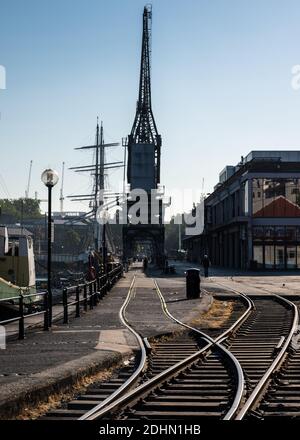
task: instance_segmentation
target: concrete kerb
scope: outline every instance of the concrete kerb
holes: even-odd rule
[[[23,412],[33,410],[39,404],[48,404],[49,398],[64,394],[70,395],[76,390],[77,386],[82,386],[85,379],[92,378],[103,371],[112,368],[117,368],[121,362],[133,356],[136,352],[137,348],[132,345],[122,344],[120,341],[112,346],[99,340],[98,346],[94,347],[94,352],[52,367],[51,366],[39,372],[23,377],[19,377],[17,381],[13,381],[1,384],[0,407],[0,419],[5,420],[10,419],[14,419]],[[35,328],[40,326],[34,325]],[[95,380],[103,380],[99,379],[95,378]],[[32,327],[30,330],[34,331]]]
[[[1,386],[0,409],[0,419],[5,420],[14,418],[21,413],[22,410],[33,407],[39,403],[46,403],[49,397],[57,393],[65,393],[69,391],[82,379],[91,376],[109,368],[114,367],[122,361],[132,356],[135,350],[128,350],[128,352],[119,353],[119,352],[104,350],[106,351],[96,352],[43,371],[35,374],[30,377],[15,383],[6,384]]]

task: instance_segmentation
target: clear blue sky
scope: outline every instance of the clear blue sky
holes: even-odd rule
[[[153,94],[153,109],[158,127],[163,139],[162,158],[162,181],[167,187],[201,188],[201,180],[205,178],[205,189],[208,193],[217,181],[219,171],[227,164],[235,164],[252,149],[300,148],[300,93],[291,88],[291,67],[300,63],[300,0],[153,0],[152,82]],[[40,197],[44,197],[45,189],[40,181],[41,171],[47,166],[55,167],[60,173],[62,160],[68,167],[89,161],[89,155],[73,151],[73,147],[93,142],[96,115],[105,121],[106,141],[118,141],[130,132],[134,116],[137,96],[141,38],[141,16],[145,0],[1,0],[0,27],[0,64],[5,66],[7,73],[7,90],[0,90],[0,142],[1,150],[0,173],[0,197],[4,197],[3,178],[12,197],[23,196],[26,185],[30,158],[34,160],[31,193],[38,191]],[[68,171],[65,178],[65,194],[87,191],[90,180]],[[110,155],[115,159],[123,156],[116,148]],[[68,202],[65,208],[74,209],[79,207]],[[55,207],[59,207],[57,187]]]

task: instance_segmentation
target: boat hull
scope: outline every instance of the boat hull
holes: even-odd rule
[[[31,295],[36,295],[36,290],[35,286],[27,287],[23,287],[17,286],[11,283],[0,277],[0,299],[2,302],[5,301],[12,303],[18,303],[18,298],[22,293],[24,296],[24,303],[32,303],[38,300],[42,297],[38,295],[31,297],[31,296],[26,298],[26,296]]]

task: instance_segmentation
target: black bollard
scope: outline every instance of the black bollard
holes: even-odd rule
[[[186,295],[187,299],[192,299],[199,298],[200,296],[200,271],[199,269],[191,268],[186,271]]]

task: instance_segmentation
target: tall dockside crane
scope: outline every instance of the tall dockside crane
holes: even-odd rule
[[[136,145],[152,145],[155,153],[155,167],[154,182],[155,188],[159,182],[160,184],[160,168],[161,146],[161,136],[159,135],[153,114],[151,99],[151,61],[150,57],[151,51],[152,7],[148,5],[144,7],[143,20],[143,31],[142,42],[141,63],[139,85],[139,94],[137,104],[136,113],[132,129],[130,134],[128,137],[128,164],[127,173],[128,183],[131,183],[134,178],[132,174],[132,157],[135,144]]]
[[[164,254],[164,228],[162,218],[162,200],[160,200],[159,214],[158,223],[153,223],[151,213],[151,190],[158,190],[160,186],[161,137],[158,132],[152,110],[151,95],[151,40],[152,18],[152,7],[148,5],[144,7],[143,16],[143,26],[141,60],[138,98],[135,117],[131,132],[128,138],[128,144],[127,179],[131,190],[137,189],[141,189],[148,193],[148,225],[140,224],[135,225],[130,223],[130,218],[127,219],[127,224],[123,228],[123,247],[124,259],[132,257],[137,249],[147,249],[147,253],[151,253],[151,257],[159,264],[163,264]],[[128,211],[132,203],[129,199],[127,205]]]

